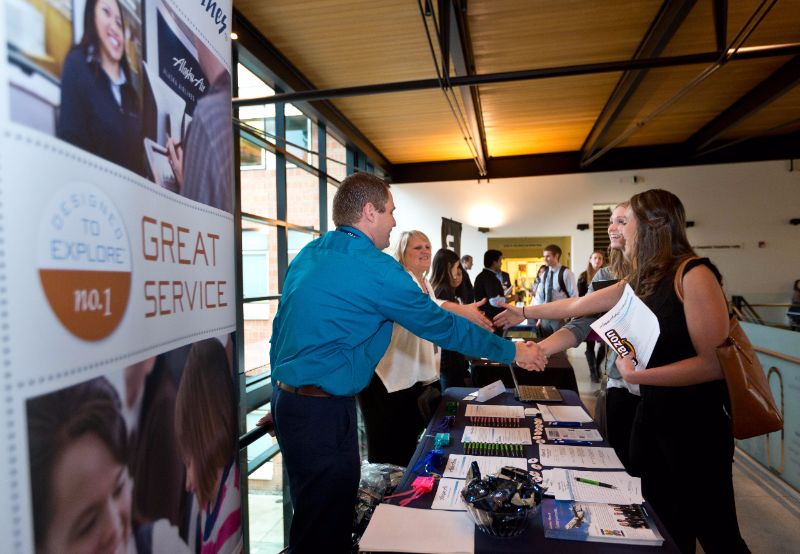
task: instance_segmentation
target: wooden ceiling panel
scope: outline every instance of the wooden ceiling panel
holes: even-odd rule
[[[623,145],[628,146],[675,143],[684,141],[787,61],[787,57],[730,62],[658,116],[635,132]],[[620,118],[610,136],[615,137],[626,128],[644,119],[675,95],[702,71],[703,65],[666,68],[651,71],[629,104],[624,116]]]
[[[400,163],[445,160],[472,158],[441,90],[422,91],[364,96],[337,100],[333,102],[393,163]]]
[[[234,6],[319,89],[434,78],[436,74],[417,0],[234,0]],[[617,0],[609,3],[592,0],[531,0],[523,1],[469,0],[466,4],[477,74],[625,60],[633,56],[664,0]],[[579,150],[622,74],[609,73],[480,86],[481,103],[489,155],[495,157]],[[332,103],[394,164],[471,158],[470,151],[440,89],[334,99]],[[619,146],[642,146],[683,142],[786,62],[788,58],[765,59],[731,62],[639,130]],[[606,136],[606,142],[649,115],[703,70],[704,65],[651,69]],[[661,56],[675,56],[716,50],[713,0],[698,0]],[[800,0],[779,0],[744,46],[800,43]],[[725,140],[764,132],[800,117],[800,92],[793,90],[726,133]],[[729,43],[762,0],[729,0],[726,39]]]
[[[796,131],[800,125],[800,86],[797,86],[770,104],[738,124],[722,135],[721,140],[730,140],[760,136],[765,134],[786,133]]]
[[[494,0],[469,0],[468,5],[468,18],[478,74],[626,59],[633,55],[650,23],[658,12],[662,0],[632,0],[621,2],[599,2],[595,0],[573,0],[522,2],[498,2]]]
[[[436,74],[416,1],[409,0],[235,0],[234,6],[319,89],[427,78],[434,78]]]
[[[610,73],[595,75],[570,77],[486,86],[480,88],[489,153],[492,156],[503,156],[579,150],[612,89],[619,78],[619,74]]]
[[[795,42],[800,41],[800,0],[778,0],[744,45],[745,47],[770,45]],[[729,10],[729,18],[728,35],[730,40],[738,30],[754,12],[760,1],[756,0],[737,0],[728,2]]]

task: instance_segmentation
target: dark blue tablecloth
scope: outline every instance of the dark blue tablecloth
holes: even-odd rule
[[[538,513],[529,518],[529,526],[521,535],[513,538],[496,538],[475,530],[475,552],[483,554],[518,553],[524,552],[588,553],[647,552],[660,554],[679,552],[651,507],[646,503],[649,513],[653,515],[659,529],[665,540],[661,547],[624,545],[592,542],[580,542],[545,538],[540,514]],[[443,417],[448,401],[459,401],[459,408],[454,427],[449,430],[451,438],[451,445],[444,449],[445,458],[450,454],[463,454],[461,439],[467,423],[465,413],[468,402],[462,399],[476,389],[450,388],[445,391],[442,401],[415,453],[396,491],[401,492],[409,489],[416,475],[412,471],[418,460],[429,452],[433,446],[433,429]],[[484,403],[488,405],[522,405],[514,396],[510,389],[506,392]],[[560,389],[565,405],[582,405],[578,394],[571,390]],[[434,494],[431,493],[413,501],[409,507],[430,509]],[[530,446],[524,446],[525,459],[533,457],[539,458],[538,445],[534,444]],[[525,418],[525,424],[532,428],[534,418]],[[609,446],[605,441],[597,446]],[[468,518],[468,514],[464,512],[463,517]],[[535,406],[535,404],[523,404],[527,406]],[[593,427],[589,423],[584,427]],[[397,503],[396,499],[388,502]]]

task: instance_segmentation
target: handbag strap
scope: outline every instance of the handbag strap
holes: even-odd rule
[[[681,261],[676,271],[674,279],[674,290],[679,300],[683,305],[684,300],[683,277],[686,265],[692,261],[700,258],[696,256],[688,256]]]
[[[674,281],[674,288],[676,295],[681,303],[684,304],[684,294],[683,279],[686,265],[691,261],[701,259],[696,256],[688,256],[680,262],[675,274]],[[720,285],[720,291],[722,294],[725,301],[729,316],[731,313],[731,307],[723,288]]]

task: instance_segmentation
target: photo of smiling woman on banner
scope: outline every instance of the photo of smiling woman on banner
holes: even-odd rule
[[[86,0],[83,16],[83,37],[69,52],[64,62],[61,86],[61,103],[56,132],[58,137],[107,160],[144,175],[144,154],[140,100],[132,84],[131,71],[126,54],[126,29],[121,6],[117,0]]]

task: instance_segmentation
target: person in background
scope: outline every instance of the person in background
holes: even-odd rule
[[[470,255],[465,255],[461,257],[462,282],[459,288],[458,296],[464,304],[469,304],[475,302],[475,295],[472,281],[469,275],[468,271],[472,269],[473,265],[473,257]]]
[[[631,357],[617,358],[616,364],[624,380],[640,386],[641,398],[633,424],[630,458],[632,472],[641,475],[644,496],[648,499],[682,552],[694,552],[697,540],[706,553],[740,553],[749,551],[739,531],[732,483],[733,437],[730,418],[726,410],[728,392],[715,349],[727,339],[729,331],[728,310],[719,272],[707,258],[696,258],[687,238],[685,209],[679,199],[668,191],[653,189],[632,196],[621,226],[629,269],[621,282],[580,298],[573,298],[526,308],[536,316],[551,318],[588,315],[608,311],[618,302],[627,283],[657,317],[661,331],[645,370],[635,371]],[[682,282],[684,298],[682,303],[675,290],[675,280]],[[712,503],[691,500],[688,491],[702,499],[713,499]],[[687,262],[680,276],[676,273],[683,262]],[[508,311],[520,311],[512,306],[507,306]]]
[[[571,270],[561,265],[560,260],[563,251],[558,245],[550,244],[543,249],[543,254],[548,270],[543,279],[543,283],[537,290],[536,304],[545,304],[558,299],[573,297],[577,297],[577,286],[575,276]],[[565,319],[540,319],[538,328],[541,337],[546,338],[565,325]]]
[[[624,381],[615,365],[616,353],[609,348],[605,361],[605,370],[608,376],[605,403],[606,416],[605,437],[625,467],[630,468],[629,456],[632,427],[640,399],[639,386]],[[629,272],[629,266],[624,254],[625,241],[621,230],[629,203],[624,202],[617,205],[612,212],[608,227],[608,233],[610,241],[609,252],[610,265],[602,267],[598,270],[589,286],[587,295],[612,283]],[[551,336],[541,341],[539,345],[548,356],[575,347],[586,338],[591,330],[590,325],[598,318],[593,315],[573,319]],[[524,319],[520,316],[504,323],[508,326],[520,323]],[[510,317],[511,313],[507,311],[504,317]],[[526,307],[526,314],[531,309]]]
[[[131,72],[125,51],[126,42],[125,27],[121,6],[117,0],[86,0],[83,19],[83,35],[80,42],[71,48],[64,61],[61,85],[61,100],[56,128],[56,136],[80,148],[144,176],[144,152],[140,100],[131,82]]]
[[[535,303],[538,296],[539,289],[543,284],[546,274],[548,265],[544,264],[539,267],[536,276],[531,287],[531,295],[533,303]]]
[[[791,305],[787,315],[788,315],[792,329],[800,330],[800,278],[794,282],[792,294]]]
[[[397,261],[380,251],[388,246],[391,230],[395,226],[394,203],[388,184],[374,175],[356,172],[343,180],[334,197],[332,215],[337,228],[306,245],[290,264],[273,326],[270,351],[273,422],[288,478],[294,512],[288,541],[290,553],[349,552],[352,546],[351,531],[360,474],[355,395],[368,385],[391,340],[394,321],[416,335],[443,348],[460,350],[464,354],[517,364],[528,370],[542,370],[546,361],[535,343],[512,343],[487,332],[467,320],[437,306]]]
[[[501,267],[503,255],[501,251],[490,249],[485,252],[484,257],[484,268],[475,280],[474,286],[475,300],[478,301],[484,300],[487,302],[482,305],[481,309],[486,315],[490,319],[502,312],[502,309],[494,306],[490,302],[499,302],[505,299],[504,287],[502,283]],[[502,332],[498,330],[497,334],[501,336]]]
[[[104,376],[27,400],[28,439],[35,551],[41,554],[59,554],[67,552],[99,552],[121,554],[160,552],[189,553],[188,549],[175,528],[165,519],[134,526],[132,503],[133,484],[127,466],[128,449],[127,434],[118,393]]]
[[[399,324],[393,323],[391,342],[378,364],[369,385],[357,395],[364,419],[369,461],[373,463],[389,463],[401,466],[406,465],[413,455],[418,437],[429,421],[423,416],[428,412],[427,402],[440,396],[439,392],[431,390],[432,384],[436,384],[437,390],[440,374],[440,350],[438,346],[413,334]],[[462,305],[455,299],[436,299],[433,287],[425,276],[431,265],[431,244],[427,236],[419,230],[402,232],[393,255],[407,271],[421,291],[444,309],[466,317],[490,330],[492,325],[485,318],[476,305]]]
[[[591,330],[585,341],[585,354],[590,374],[591,381],[599,384],[601,376],[601,367],[605,352],[605,344],[601,338]],[[577,283],[579,296],[584,296],[595,275],[601,267],[605,265],[605,255],[602,251],[596,250],[591,255],[587,265],[587,269],[580,274]],[[595,345],[597,344],[597,352],[595,352]]]
[[[195,552],[212,551],[219,554],[231,554],[241,552],[243,548],[241,512],[240,473],[237,458],[238,428],[234,387],[224,346],[215,337],[192,344],[175,401],[175,423],[177,443],[186,467],[186,490],[194,495],[195,499],[189,523],[188,542]]]
[[[434,256],[431,269],[431,282],[436,298],[453,302],[465,302],[458,295],[463,291],[462,280],[465,273],[462,269],[463,257],[461,264],[457,255],[449,249],[440,249]],[[458,387],[471,386],[466,358],[458,351],[443,349],[441,353],[440,374],[440,383],[442,392],[451,387]]]

